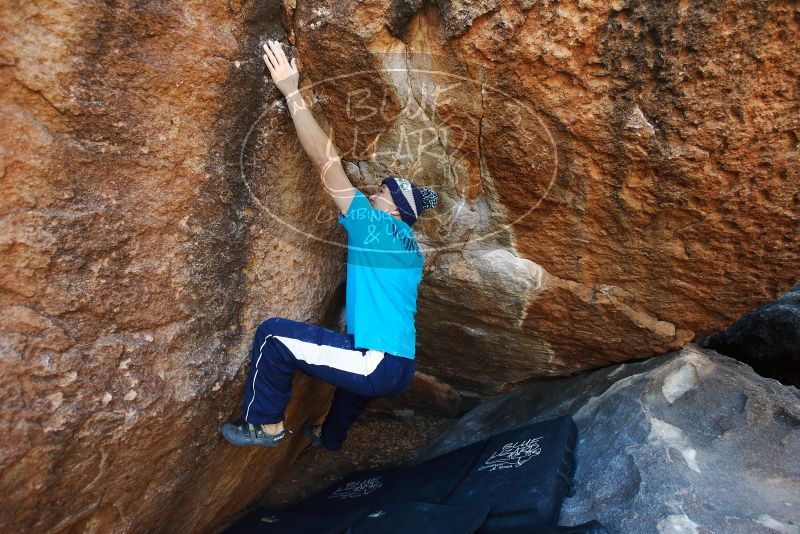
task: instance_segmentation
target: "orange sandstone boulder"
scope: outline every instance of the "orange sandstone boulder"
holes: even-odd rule
[[[237,416],[253,328],[269,315],[328,324],[341,305],[345,235],[336,223],[336,212],[297,142],[290,118],[259,57],[264,38],[278,38],[299,58],[302,85],[316,116],[340,149],[345,169],[359,187],[374,186],[388,173],[406,176],[440,192],[441,206],[415,227],[427,257],[417,314],[418,368],[450,394],[496,392],[533,377],[561,375],[672,350],[729,324],[745,311],[786,291],[797,279],[800,210],[797,11],[790,4],[739,2],[578,2],[380,0],[115,4],[67,1],[5,3],[0,10],[0,185],[2,210],[0,321],[3,407],[0,431],[0,530],[18,531],[212,532],[260,494],[306,443],[296,438],[280,449],[249,451],[228,447],[216,436],[217,423]],[[332,390],[299,376],[286,419],[290,429],[323,414]]]
[[[535,376],[556,376],[668,351],[729,324],[747,310],[786,291],[797,278],[800,230],[798,67],[794,59],[800,50],[796,10],[785,4],[616,2],[382,2],[302,2],[291,13],[298,52],[357,183],[376,185],[384,174],[401,174],[438,189],[441,208],[415,227],[428,253],[417,319],[419,369],[459,387],[489,394]]]

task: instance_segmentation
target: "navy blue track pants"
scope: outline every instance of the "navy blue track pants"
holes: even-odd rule
[[[282,318],[269,318],[256,329],[251,355],[251,364],[245,390],[242,414],[245,422],[255,424],[270,424],[282,421],[290,396],[294,369],[337,386],[333,401],[322,428],[321,437],[324,446],[330,450],[339,450],[346,438],[347,432],[371,399],[383,396],[399,394],[408,387],[415,373],[415,360],[393,355],[383,351],[354,347],[353,334],[343,334],[318,326]]]

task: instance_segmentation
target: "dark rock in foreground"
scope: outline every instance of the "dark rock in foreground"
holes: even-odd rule
[[[699,340],[698,345],[705,348],[711,349],[751,365],[755,371],[764,376],[777,379],[783,383],[800,387],[800,282],[773,302],[762,305],[746,314],[725,330]]]
[[[574,494],[564,502],[559,524],[577,524],[597,518],[614,533],[749,533],[800,532],[800,391],[758,375],[749,367],[733,359],[689,344],[680,351],[633,363],[622,364],[563,379],[537,381],[491,399],[467,414],[421,452],[419,461],[506,430],[572,412],[578,431]]]

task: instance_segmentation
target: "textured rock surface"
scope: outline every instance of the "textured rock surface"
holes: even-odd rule
[[[217,423],[237,413],[253,327],[270,315],[321,322],[340,302],[344,232],[294,136],[287,112],[266,80],[258,46],[267,36],[293,43],[318,121],[330,128],[357,185],[375,185],[386,171],[405,175],[440,191],[443,208],[418,226],[429,256],[418,316],[419,370],[461,391],[489,393],[534,376],[561,375],[676,348],[695,335],[711,333],[796,283],[798,256],[798,31],[796,7],[786,2],[505,2],[345,0],[115,3],[64,1],[4,2],[0,8],[0,196],[3,223],[0,229],[0,388],[3,405],[0,433],[0,530],[159,531],[177,523],[187,530],[213,529],[258,494],[299,451],[301,439],[277,451],[242,451],[222,446],[215,432]],[[290,428],[322,414],[331,390],[300,378],[287,417]]]
[[[252,200],[238,169],[242,153],[255,193],[277,214],[335,242],[344,239],[340,231],[306,216],[307,204],[328,202],[297,148],[291,125],[278,108],[271,108],[258,48],[261,36],[281,37],[279,4],[194,3],[4,2],[0,11],[0,145],[1,259],[0,438],[0,531],[151,532],[206,530],[250,502],[306,445],[300,437],[276,451],[237,449],[219,441],[217,425],[238,413],[253,327],[271,315],[320,322],[335,300],[343,276],[341,248],[302,235],[278,224]],[[298,378],[295,399],[286,417],[291,428],[324,413],[331,390]]]
[[[793,59],[800,51],[796,6],[787,3],[719,2],[437,2],[325,1],[304,2],[287,11],[301,62],[357,184],[377,184],[382,173],[401,173],[437,188],[444,203],[438,216],[420,225],[429,254],[418,314],[420,369],[458,387],[488,393],[534,376],[559,375],[682,347],[687,340],[716,331],[756,305],[770,300],[796,283],[800,232],[798,65]]]
[[[500,432],[570,412],[578,428],[574,494],[565,500],[558,524],[573,525],[597,518],[613,532],[626,533],[722,532],[734,534],[797,532],[800,527],[800,469],[796,460],[800,451],[800,391],[760,376],[740,362],[690,344],[681,350],[639,362],[611,366],[570,378],[541,380],[487,400],[426,446],[419,457],[419,461]]]
[[[749,364],[761,375],[777,379],[785,384],[800,386],[800,283],[774,301],[760,306],[742,317],[725,330],[699,340],[697,345],[714,350]]]

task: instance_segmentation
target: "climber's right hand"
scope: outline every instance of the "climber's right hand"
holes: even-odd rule
[[[297,92],[299,76],[296,64],[296,58],[292,59],[290,65],[280,45],[277,41],[269,40],[263,46],[264,52],[263,59],[267,66],[273,81],[284,96],[290,96],[292,93]]]

